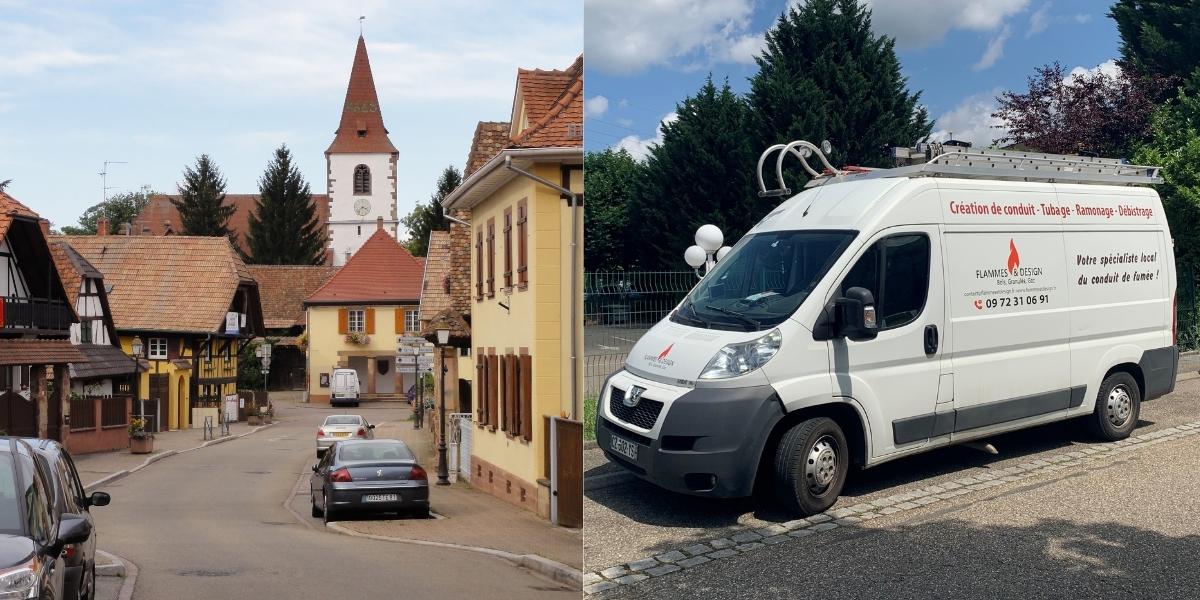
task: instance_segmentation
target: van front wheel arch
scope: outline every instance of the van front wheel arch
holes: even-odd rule
[[[850,450],[844,433],[836,421],[827,417],[817,417],[802,421],[794,425],[783,434],[776,449],[773,467],[775,492],[778,499],[788,511],[806,516],[822,512],[834,504],[842,491],[850,464]]]

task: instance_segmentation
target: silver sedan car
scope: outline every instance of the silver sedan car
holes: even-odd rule
[[[316,434],[316,448],[318,457],[322,456],[335,442],[356,439],[360,440],[369,439],[374,439],[374,431],[375,425],[371,424],[363,417],[359,415],[329,415],[318,428]]]

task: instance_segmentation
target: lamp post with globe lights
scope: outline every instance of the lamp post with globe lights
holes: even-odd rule
[[[439,423],[440,431],[439,435],[438,452],[439,461],[436,485],[449,485],[448,463],[446,437],[445,387],[445,380],[447,371],[446,364],[445,346],[448,344],[450,332],[448,328],[440,328],[436,330],[441,372],[439,391],[440,406],[439,415]]]
[[[694,239],[696,244],[686,249],[684,258],[688,265],[694,269],[698,278],[702,278],[721,260],[727,255],[731,248],[723,245],[725,237],[718,226],[710,224],[706,224],[697,229]],[[700,267],[704,267],[704,274],[700,273]]]

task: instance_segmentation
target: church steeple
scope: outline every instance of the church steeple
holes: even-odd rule
[[[358,42],[341,118],[335,139],[325,153],[397,153],[396,149],[389,140],[382,116],[370,66],[364,38],[360,35]]]

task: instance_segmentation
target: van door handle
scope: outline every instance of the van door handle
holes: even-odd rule
[[[937,353],[939,343],[938,334],[938,330],[936,325],[930,324],[925,327],[924,332],[924,345],[925,353],[931,356]]]

